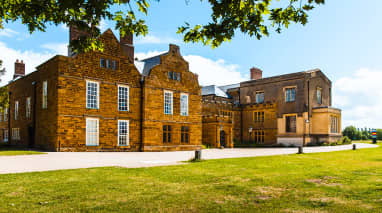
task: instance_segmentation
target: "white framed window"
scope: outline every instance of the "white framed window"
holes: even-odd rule
[[[256,103],[264,103],[264,92],[256,92]]]
[[[90,81],[86,81],[86,108],[93,109],[98,109],[99,107],[99,84],[98,82]]]
[[[43,99],[42,100],[42,108],[45,109],[47,108],[47,89],[48,91],[47,85],[47,81],[43,81],[43,86],[42,95]]]
[[[129,121],[127,120],[118,120],[118,145],[121,146],[129,146]]]
[[[293,102],[295,101],[296,93],[296,88],[294,87],[290,88],[286,88],[285,91],[285,101],[288,102]]]
[[[188,116],[188,108],[189,110],[188,104],[189,100],[188,102],[188,94],[182,93],[181,92],[180,103],[180,114],[183,116]]]
[[[20,129],[18,128],[12,128],[12,140],[20,140]]]
[[[173,114],[173,92],[169,91],[164,91],[164,114],[168,114],[169,115]]]
[[[18,116],[19,102],[17,101],[15,101],[14,117],[14,120],[18,120]]]
[[[86,146],[98,146],[99,144],[99,119],[97,118],[86,118]]]
[[[121,111],[129,111],[129,87],[127,86],[118,85],[118,110]]]
[[[4,129],[3,136],[3,142],[8,142],[8,129]]]
[[[27,97],[26,102],[26,118],[29,119],[30,119],[31,115],[31,97]]]
[[[8,108],[5,108],[4,111],[4,121],[8,121]]]

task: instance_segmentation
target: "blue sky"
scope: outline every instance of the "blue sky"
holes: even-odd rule
[[[382,83],[382,61],[381,57],[382,43],[381,12],[382,0],[348,1],[330,1],[310,12],[309,22],[306,26],[294,25],[279,34],[272,31],[271,37],[265,37],[260,41],[238,32],[233,40],[215,49],[199,44],[183,44],[181,35],[176,34],[177,28],[186,21],[192,24],[199,24],[208,23],[210,11],[209,6],[205,1],[193,0],[187,4],[183,1],[162,0],[158,3],[152,2],[146,19],[148,24],[150,33],[147,38],[135,38],[136,57],[141,58],[168,50],[168,43],[175,43],[181,46],[181,52],[190,63],[190,70],[199,74],[201,84],[223,84],[234,83],[249,78],[249,68],[255,66],[262,69],[264,77],[319,68],[333,81],[334,105],[343,110],[343,125],[353,124],[359,127],[382,127]],[[13,73],[13,64],[16,58],[23,59],[26,63],[28,72],[33,71],[35,66],[58,53],[65,54],[68,40],[68,29],[64,26],[52,26],[44,33],[39,32],[29,35],[26,27],[16,22],[5,25],[5,29],[0,31],[0,56],[9,72],[7,76],[1,78],[4,85]],[[114,28],[114,23],[106,21],[102,23],[102,29]]]

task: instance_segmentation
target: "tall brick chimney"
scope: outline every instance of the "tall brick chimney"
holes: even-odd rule
[[[25,76],[25,65],[22,59],[19,63],[19,60],[17,59],[15,63],[15,70],[13,78],[14,79],[20,76],[23,77],[21,76]]]
[[[88,32],[83,31],[79,29],[75,26],[70,26],[69,29],[69,42],[73,40],[76,40],[80,38],[80,37],[87,36],[88,34]],[[68,45],[68,56],[71,57],[75,55],[77,54],[73,51],[72,51],[70,47]]]
[[[262,79],[262,70],[258,69],[260,68],[252,67],[250,70],[250,76],[251,80],[255,80]]]
[[[133,38],[133,34],[129,33],[122,37],[120,33],[120,45],[122,49],[128,57],[130,61],[130,62],[134,62],[134,53]]]

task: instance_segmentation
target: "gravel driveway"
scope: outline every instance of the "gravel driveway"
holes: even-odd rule
[[[4,156],[0,157],[0,174],[42,171],[83,168],[98,167],[116,166],[132,168],[180,164],[178,163],[191,159],[194,155],[194,151],[179,151],[177,152],[48,152],[47,154],[39,155],[9,156]],[[241,148],[229,149],[207,149],[202,151],[202,159],[209,159],[234,158],[244,157],[265,156],[288,154],[292,154],[297,152],[297,148]],[[310,147],[304,147],[304,153],[323,152],[327,152],[352,149],[352,145],[344,145],[340,146]],[[378,147],[377,145],[369,144],[357,143],[357,149],[364,148],[374,148]]]

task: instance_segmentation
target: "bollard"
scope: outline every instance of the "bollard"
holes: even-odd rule
[[[201,150],[195,150],[195,160],[201,160]]]
[[[298,154],[303,154],[303,146],[299,146],[298,149]]]
[[[373,144],[376,144],[377,142],[377,138],[373,138]]]
[[[356,150],[356,144],[353,144],[353,150]]]

